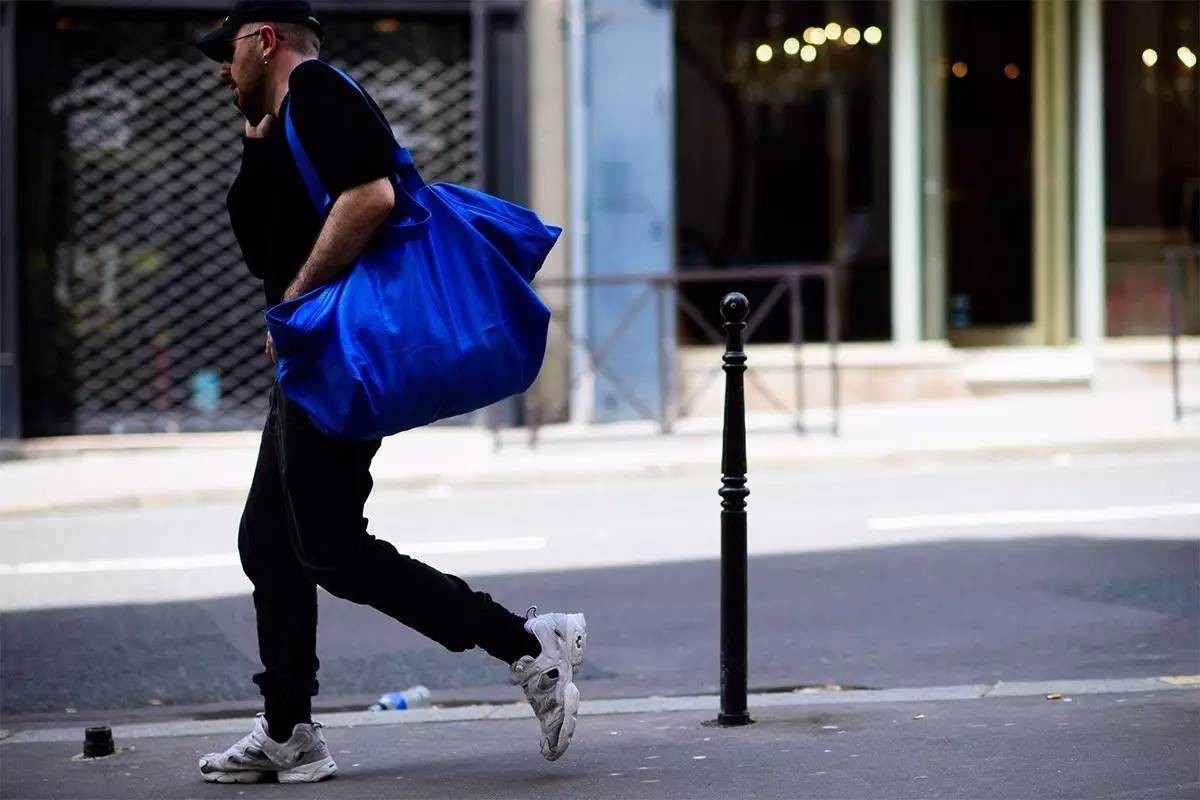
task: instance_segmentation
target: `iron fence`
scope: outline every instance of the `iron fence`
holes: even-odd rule
[[[567,391],[556,407],[542,409],[533,394],[525,394],[522,403],[529,446],[535,446],[544,419],[563,419],[570,404],[570,396],[590,376],[602,375],[644,419],[657,419],[661,433],[670,433],[676,421],[689,415],[703,393],[722,372],[719,360],[682,399],[677,390],[680,351],[667,315],[676,313],[689,319],[713,345],[724,345],[716,308],[702,310],[680,290],[686,285],[717,284],[740,288],[764,284],[770,287],[764,299],[757,302],[746,324],[744,339],[747,343],[785,296],[788,300],[789,342],[792,347],[792,403],[786,402],[756,374],[752,360],[746,378],[775,409],[792,413],[795,432],[825,431],[837,436],[840,412],[840,386],[838,356],[840,325],[837,303],[837,271],[830,265],[781,265],[681,271],[664,274],[629,274],[575,278],[538,278],[536,287],[639,287],[606,338],[597,342],[582,340],[570,331],[565,313],[552,313],[552,323],[584,358],[568,378]],[[813,426],[806,421],[805,371],[816,366],[804,363],[803,348],[806,342],[802,291],[807,281],[818,281],[823,287],[824,338],[829,350],[828,362],[820,366],[829,372],[829,426]],[[647,402],[608,360],[627,325],[652,302],[655,321],[655,345],[658,350],[658,408]],[[494,442],[498,449],[502,444],[499,427],[493,424]]]

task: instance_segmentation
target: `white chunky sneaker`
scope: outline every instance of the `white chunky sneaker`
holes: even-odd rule
[[[587,636],[585,615],[556,613],[532,616],[537,607],[530,607],[524,628],[536,637],[543,650],[537,657],[525,656],[511,665],[510,676],[513,683],[521,686],[541,725],[540,750],[546,760],[555,761],[564,754],[574,733],[579,702],[579,691],[573,681],[574,671],[583,665]]]
[[[199,759],[199,768],[205,781],[224,783],[256,783],[269,773],[275,773],[279,783],[299,783],[319,781],[336,774],[337,767],[329,752],[318,723],[303,723],[295,725],[291,736],[286,743],[278,743],[268,735],[265,714],[259,713],[252,731],[224,752],[205,755]]]

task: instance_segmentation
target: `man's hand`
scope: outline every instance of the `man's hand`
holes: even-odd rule
[[[274,115],[267,113],[260,121],[257,125],[251,125],[250,121],[245,119],[245,129],[244,134],[246,138],[255,139],[261,139],[266,138],[270,131],[274,122]]]
[[[274,345],[272,336],[268,332],[266,339],[264,351],[273,363],[277,363],[277,356]]]

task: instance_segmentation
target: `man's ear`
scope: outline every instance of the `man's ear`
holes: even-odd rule
[[[275,28],[272,25],[267,24],[260,26],[259,33],[259,39],[264,58],[267,58],[276,53],[279,48],[280,38]]]

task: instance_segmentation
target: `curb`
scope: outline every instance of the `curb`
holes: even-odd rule
[[[1123,679],[1077,679],[872,690],[803,689],[791,692],[750,694],[748,700],[751,708],[773,708],[837,704],[934,702],[1044,696],[1049,701],[1070,701],[1070,695],[1136,694],[1163,691],[1200,691],[1200,676],[1169,676]],[[326,715],[322,721],[326,729],[532,718],[532,710],[524,703],[510,704],[418,709],[404,712],[345,712]],[[692,712],[718,712],[720,699],[715,695],[677,696],[583,701],[578,716],[602,716],[622,714]],[[167,722],[121,725],[113,726],[113,738],[128,739],[244,733],[247,721],[239,719]],[[60,742],[77,742],[80,738],[78,727],[11,732],[0,740],[0,746]]]

